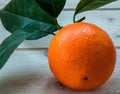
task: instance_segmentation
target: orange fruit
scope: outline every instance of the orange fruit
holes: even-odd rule
[[[115,48],[111,39],[106,32],[97,26],[96,25],[84,22],[77,22],[79,23],[74,23],[66,26],[61,29],[55,36],[52,40],[49,47],[48,52],[48,59],[50,68],[53,74],[55,75],[56,79],[64,85],[70,88],[77,90],[87,90],[96,89],[107,81],[113,72],[114,70],[116,59],[116,52]]]

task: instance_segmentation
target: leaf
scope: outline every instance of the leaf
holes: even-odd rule
[[[17,48],[20,43],[24,41],[24,38],[25,40],[28,33],[23,33],[25,32],[16,31],[18,32],[15,32],[4,40],[2,44],[0,46],[0,70],[2,68],[12,53],[14,52],[15,48]]]
[[[59,15],[64,6],[66,2],[66,0],[36,0],[36,1],[42,9],[43,9],[48,13],[55,18]]]
[[[55,31],[59,28],[56,29],[57,26],[58,28],[58,25],[56,19],[54,18],[46,12],[40,7],[39,6],[35,1],[36,0],[13,0],[3,9],[4,13],[4,15],[3,13],[1,17],[0,15],[3,24],[7,30],[11,32],[12,33],[17,30],[23,27],[30,22],[34,22],[38,21],[50,24],[50,25],[54,25],[55,27],[56,28],[49,31],[53,32]],[[39,32],[33,35],[26,39],[31,40],[33,40],[38,39],[47,35],[49,34],[45,33],[47,34],[44,33],[43,35],[43,32]],[[40,29],[39,31],[41,31]]]
[[[36,0],[12,0],[3,10],[14,14],[28,18],[39,21],[47,23],[54,25],[56,25],[56,22],[55,22],[54,18],[47,13],[41,8],[39,6],[35,1]]]
[[[10,13],[5,11],[0,11],[0,14],[1,20],[5,28],[9,31],[13,33],[18,30],[23,28],[24,27],[28,24],[33,23],[41,23],[39,21],[30,19],[25,17],[13,14]],[[34,39],[38,39],[48,35],[50,33],[46,33],[44,32],[40,29],[37,31],[40,31],[36,33],[27,38],[28,39],[33,40]],[[58,28],[56,26],[52,25],[52,28],[48,28],[47,31],[48,32],[53,33],[51,32],[55,32]],[[47,27],[45,25],[41,24],[41,27],[46,28],[49,26],[49,24],[47,24]],[[31,27],[30,29],[32,29]]]
[[[55,30],[55,27],[51,25],[41,22],[33,21],[33,23],[30,19],[30,22],[28,19],[28,22],[23,26],[19,29],[15,31],[9,36],[4,40],[0,46],[0,69],[2,68],[9,58],[10,56],[19,45],[20,43],[24,41],[24,40],[32,35],[33,35],[40,32],[39,30],[41,30],[41,33],[44,34],[49,34],[43,31]],[[3,14],[6,14],[6,12],[4,13],[4,11],[0,12],[0,14],[1,17],[4,16]],[[11,16],[17,17],[19,16],[13,15]]]
[[[73,19],[74,19],[75,22],[75,17],[78,13],[85,12],[86,11],[95,9],[105,5],[112,2],[117,1],[118,0],[80,0],[80,1],[77,6],[75,11]]]

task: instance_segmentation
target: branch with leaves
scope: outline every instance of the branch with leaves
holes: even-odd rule
[[[25,40],[34,40],[39,39],[46,36],[50,34],[53,34],[54,36],[54,32],[62,28],[63,27],[58,24],[57,18],[61,12],[66,2],[66,0],[12,0],[1,10],[0,11],[0,16],[2,23],[6,30],[7,30],[12,33],[11,34],[11,35],[6,38],[0,45],[0,69],[4,66],[7,61],[16,48]],[[85,17],[82,18],[76,21],[76,15],[82,12],[95,9],[112,2],[117,1],[115,0],[80,0],[80,1],[77,6],[73,17],[73,22],[79,22],[85,19]]]

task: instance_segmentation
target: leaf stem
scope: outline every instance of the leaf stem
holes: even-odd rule
[[[73,19],[73,23],[77,22],[75,20],[75,15],[74,13]]]
[[[55,17],[56,24],[59,31],[62,27],[63,29],[63,26],[60,26],[60,25],[57,20]]]
[[[57,35],[55,33],[48,31],[43,30],[45,31],[40,31],[38,32],[43,32],[48,34]]]
[[[75,22],[80,22],[84,20],[85,20],[85,16],[80,19]]]

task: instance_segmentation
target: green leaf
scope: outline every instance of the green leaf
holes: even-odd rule
[[[12,34],[5,39],[0,46],[0,68],[2,68],[9,58],[10,56],[19,45],[22,42],[26,39],[30,39],[31,40],[41,38],[49,34],[54,34],[55,31],[58,30],[58,24],[56,20],[57,19],[55,19],[41,8],[39,6],[35,1],[36,0],[12,0],[4,9],[0,11],[0,17],[3,24],[6,29],[12,33]]]
[[[39,21],[47,23],[54,25],[56,25],[56,22],[55,22],[54,18],[47,13],[41,8],[39,6],[35,1],[36,0],[12,0],[3,10],[14,14],[28,18]]]
[[[6,29],[12,33],[15,31],[20,29],[30,22],[36,22],[38,21],[50,24],[50,25],[54,25],[55,27],[54,29],[50,30],[50,32],[53,32],[57,30],[59,28],[56,29],[57,26],[58,27],[58,24],[55,18],[54,18],[46,12],[40,7],[39,6],[35,0],[13,0],[3,9],[4,13],[2,11],[2,15],[0,15],[2,22]],[[33,40],[38,39],[47,35],[49,34],[47,33],[39,32],[33,35],[26,39],[30,40]],[[41,31],[40,29],[39,31]]]
[[[0,46],[0,70],[2,68],[12,53],[14,52],[15,48],[17,48],[20,43],[24,41],[24,39],[26,39],[28,33],[23,33],[25,32],[16,31],[18,32],[15,32],[4,40],[2,44]]]
[[[10,56],[19,45],[20,44],[27,38],[31,36],[40,32],[39,30],[41,30],[42,35],[43,34],[47,34],[49,33],[45,31],[52,30],[54,30],[55,27],[51,25],[41,22],[33,21],[34,22],[30,21],[29,21],[25,24],[27,25],[22,26],[21,29],[19,29],[15,31],[9,36],[4,40],[0,46],[0,69],[2,68],[9,58]],[[0,15],[5,13],[3,12],[1,12]],[[15,14],[14,17],[16,16]]]
[[[39,21],[31,19],[21,16],[14,14],[12,14],[8,12],[4,11],[0,11],[0,14],[1,20],[5,28],[9,31],[13,33],[18,30],[23,28],[24,27],[28,24],[33,23],[41,23]],[[39,30],[37,31],[40,31],[28,37],[27,39],[33,40],[34,39],[38,39],[48,35],[49,33],[48,33],[43,32],[39,27]],[[58,28],[56,26],[52,25],[52,29],[51,27],[49,30],[49,28],[47,30],[47,32],[50,32],[50,34],[53,32],[55,32]],[[41,24],[41,27],[46,28],[47,28],[48,26],[49,25],[51,26],[49,23],[48,25],[47,23],[47,27],[46,26],[46,25]]]
[[[116,1],[118,0],[80,0],[80,1],[77,6],[75,11],[73,19],[75,23],[75,17],[78,13],[85,12],[86,11],[95,9],[105,5],[112,2]]]
[[[43,9],[52,16],[56,18],[60,13],[64,6],[66,2],[66,0],[36,0],[36,1],[42,9]]]

